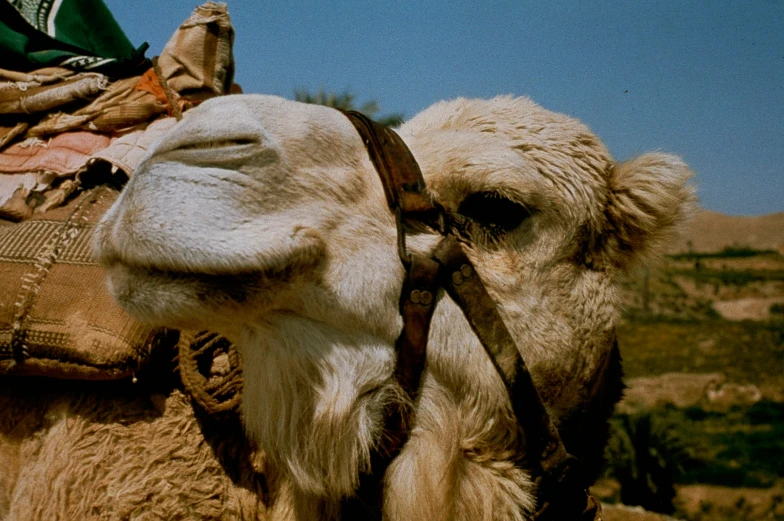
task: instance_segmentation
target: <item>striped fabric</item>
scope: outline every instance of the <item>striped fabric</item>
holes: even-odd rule
[[[18,224],[0,226],[0,374],[17,374],[94,380],[117,379],[132,376],[144,363],[153,348],[173,337],[167,331],[144,326],[127,315],[114,301],[106,289],[105,270],[92,260],[92,235],[97,222],[118,196],[117,190],[105,186],[99,186],[80,195],[69,204]]]

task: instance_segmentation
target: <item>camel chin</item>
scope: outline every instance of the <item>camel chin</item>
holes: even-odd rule
[[[199,329],[230,330],[236,327],[239,320],[251,304],[257,313],[275,292],[277,284],[264,284],[266,277],[261,273],[250,272],[232,275],[215,275],[169,271],[152,268],[139,268],[116,263],[109,269],[108,288],[116,300],[131,314],[150,324],[185,329]]]

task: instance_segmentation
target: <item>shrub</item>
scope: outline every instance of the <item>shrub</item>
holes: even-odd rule
[[[680,479],[686,468],[695,461],[691,449],[674,431],[670,423],[649,414],[623,414],[615,417],[613,421],[613,433],[608,446],[608,462],[607,473],[621,484],[620,500],[627,505],[639,505],[648,510],[669,514],[674,512],[675,485]]]

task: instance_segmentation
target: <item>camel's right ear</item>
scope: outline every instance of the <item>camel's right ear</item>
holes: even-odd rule
[[[694,173],[678,156],[661,153],[649,153],[613,166],[609,174],[609,193],[605,211],[607,226],[598,242],[599,256],[605,266],[611,265],[625,270],[636,261],[661,252],[666,243],[678,233],[680,226],[692,213],[695,207],[696,199],[694,188],[687,183]]]

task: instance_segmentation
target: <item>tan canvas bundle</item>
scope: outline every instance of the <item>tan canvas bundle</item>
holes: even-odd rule
[[[27,73],[0,69],[0,113],[13,116],[0,121],[0,148],[24,137],[43,137],[40,147],[17,156],[6,152],[5,186],[11,188],[0,216],[0,375],[31,375],[73,379],[104,380],[132,377],[143,367],[156,347],[172,347],[180,335],[175,331],[146,327],[133,319],[114,302],[106,288],[106,270],[92,260],[92,238],[94,227],[118,196],[118,189],[103,185],[80,192],[80,174],[94,177],[93,166],[107,163],[130,175],[155,139],[170,129],[175,118],[161,118],[168,112],[174,116],[208,98],[229,93],[232,89],[234,65],[232,50],[234,33],[225,4],[208,1],[197,8],[172,36],[154,67],[141,76],[126,77],[110,83],[103,75],[91,73],[77,74],[64,69],[49,68]],[[211,336],[182,334],[185,382],[201,405],[218,410],[237,408],[236,383],[227,386],[215,384],[215,378],[197,374],[204,368],[203,358],[228,353],[222,342],[215,342]],[[77,130],[117,139],[112,145],[78,158],[79,164],[63,173],[63,159],[54,156],[52,142]],[[69,178],[41,193],[41,176],[59,174]],[[228,373],[234,383],[238,378],[236,351],[230,351],[233,371]],[[40,186],[34,192],[27,187],[17,188],[21,178]],[[50,163],[45,163],[33,152],[45,154]],[[87,104],[74,108],[74,98]],[[217,375],[222,376],[219,363],[215,365]],[[69,198],[67,205],[52,209]],[[34,110],[38,111],[34,119],[28,115]]]
[[[102,380],[130,377],[143,365],[156,344],[172,341],[172,332],[143,325],[133,319],[114,302],[106,287],[105,270],[92,259],[92,236],[96,224],[119,195],[117,189],[104,185],[90,189],[76,197],[68,204],[20,223],[1,221],[0,228],[0,374],[35,375],[63,378]]]

